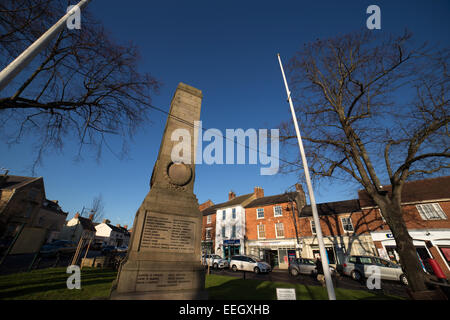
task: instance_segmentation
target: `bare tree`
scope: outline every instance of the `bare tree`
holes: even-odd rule
[[[415,45],[409,32],[397,37],[383,37],[370,32],[360,32],[308,44],[292,58],[289,64],[290,82],[312,175],[316,179],[325,177],[352,181],[364,188],[370,197],[380,209],[396,240],[398,252],[412,291],[426,290],[424,274],[419,264],[416,251],[403,219],[401,207],[401,192],[405,182],[413,177],[449,172],[449,98],[448,49],[431,48],[427,45]],[[290,122],[281,124],[281,139],[285,147],[296,143],[295,132]],[[392,192],[387,192],[382,187],[382,181],[392,184]],[[292,166],[282,168],[286,171],[299,169]],[[301,165],[298,155],[295,163]],[[288,154],[292,149],[286,148]]]
[[[93,215],[92,221],[96,222],[100,222],[103,220],[104,214],[104,203],[103,198],[101,194],[100,194],[95,197],[94,198],[91,205],[88,213]]]
[[[81,157],[83,147],[87,146],[92,147],[99,160],[104,145],[117,155],[108,145],[106,139],[107,135],[121,135],[125,151],[126,142],[134,135],[136,129],[148,119],[152,93],[157,92],[160,84],[150,74],[138,72],[138,49],[132,44],[119,45],[112,41],[103,28],[87,11],[83,9],[81,30],[70,30],[65,28],[44,52],[37,56],[27,69],[23,70],[18,78],[0,93],[0,129],[8,144],[19,143],[26,136],[35,140],[37,152],[33,167],[33,171],[41,162],[45,153],[52,151],[62,151],[65,140],[75,140],[79,144],[77,156]],[[56,0],[6,0],[0,2],[0,65],[6,65],[16,57],[66,13],[68,2]]]

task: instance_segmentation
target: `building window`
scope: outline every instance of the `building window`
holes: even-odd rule
[[[208,215],[207,218],[207,224],[211,224],[211,219],[212,221],[211,216],[212,215]]]
[[[282,207],[280,206],[275,206],[274,209],[274,217],[278,217],[282,216]]]
[[[344,232],[354,232],[354,230],[351,219],[350,217],[342,217],[341,220],[342,225]]]
[[[232,229],[231,238],[236,238],[236,226],[234,225],[233,224]]]
[[[257,225],[258,240],[259,239],[265,239],[265,225]]]
[[[212,230],[211,228],[207,228],[206,231],[205,239],[207,240],[211,240],[212,236]]]
[[[222,228],[222,238],[225,238],[225,234],[226,228],[225,226],[223,227]]]
[[[232,211],[232,219],[236,219],[236,208],[233,208]]]
[[[276,238],[284,238],[284,227],[283,223],[276,223],[275,226]]]
[[[225,220],[226,218],[226,210],[223,210],[222,213],[222,219]]]
[[[423,220],[438,220],[447,219],[447,217],[443,211],[438,203],[432,203],[428,204],[424,204],[416,205],[417,210],[418,209],[419,213]]]
[[[314,236],[316,233],[316,229],[315,224],[313,220],[310,220],[311,227],[311,231]]]
[[[264,209],[262,208],[258,208],[257,211],[257,219],[263,219],[264,217]]]

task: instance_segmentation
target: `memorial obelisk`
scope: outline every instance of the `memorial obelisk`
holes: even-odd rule
[[[204,287],[205,273],[204,268],[201,264],[201,236],[202,218],[198,206],[198,201],[193,192],[195,176],[195,156],[194,121],[200,120],[202,92],[196,88],[180,83],[177,88],[172,101],[157,160],[154,167],[150,184],[150,190],[136,214],[133,226],[131,241],[126,259],[121,266],[116,280],[111,291],[110,299],[141,299],[192,300],[207,299],[207,294]],[[172,133],[178,129],[190,133],[191,161],[174,162],[171,156],[174,147],[180,141],[172,141]]]

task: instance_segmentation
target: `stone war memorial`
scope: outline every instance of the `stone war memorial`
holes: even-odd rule
[[[172,132],[177,129],[187,129],[193,138],[194,132],[193,124],[200,119],[202,91],[180,82],[171,101],[170,112],[166,124],[157,160],[154,167],[150,183],[150,190],[137,212],[135,217],[131,242],[127,256],[120,269],[111,291],[110,299],[171,300],[198,300],[207,299],[207,293],[205,289],[205,273],[204,268],[201,264],[201,233],[202,221],[197,199],[193,192],[195,176],[195,163],[194,159],[188,163],[173,162],[171,156],[172,150],[177,141],[171,141]],[[191,150],[195,150],[196,142],[191,138]],[[196,156],[194,151],[192,157]]]

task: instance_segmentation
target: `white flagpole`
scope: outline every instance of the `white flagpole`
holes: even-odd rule
[[[56,37],[60,31],[64,28],[69,17],[77,11],[82,9],[90,0],[82,0],[76,5],[68,12],[55,24],[48,30],[39,38],[32,44],[4,69],[0,73],[0,91],[4,89],[14,77],[24,69],[34,58],[37,54],[41,52],[49,43],[52,39]]]
[[[289,90],[287,82],[282,64],[281,59],[279,54],[277,54],[283,78],[286,90],[294,124],[296,132],[305,174],[306,181],[311,205],[314,223],[315,223],[316,231],[321,259],[329,300],[336,300],[335,293],[331,276],[326,252],[323,240],[323,237],[315,199],[310,178],[310,176],[306,158],[301,137],[297,119],[294,109],[291,97],[291,93]]]

